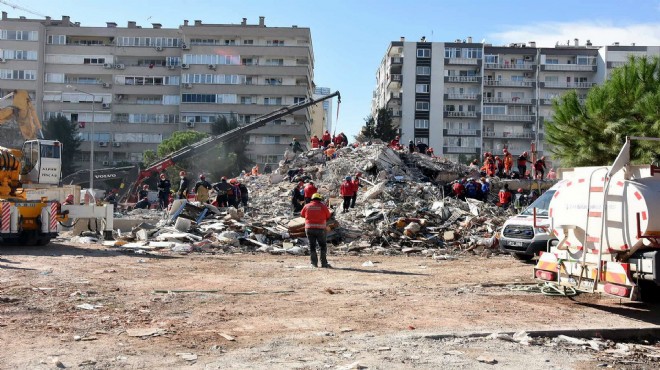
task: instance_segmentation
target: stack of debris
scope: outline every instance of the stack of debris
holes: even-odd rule
[[[131,211],[124,218],[150,219],[156,222],[143,222],[128,233],[118,233],[116,244],[126,248],[169,248],[183,253],[196,250],[217,252],[221,250],[227,253],[249,251],[300,254],[309,253],[304,231],[304,220],[292,212],[291,192],[295,185],[288,176],[289,170],[302,169],[305,176],[313,180],[333,211],[333,217],[329,225],[328,240],[335,245],[333,253],[422,254],[444,260],[464,251],[491,250],[496,246],[494,233],[510,214],[491,202],[482,202],[475,200],[461,201],[446,196],[447,186],[451,181],[461,178],[478,176],[466,166],[416,153],[408,154],[394,151],[383,144],[351,148],[340,148],[336,159],[326,161],[324,153],[318,148],[283,161],[273,174],[247,177],[241,180],[249,188],[250,202],[248,209],[221,208],[179,201],[175,202],[166,218],[156,211]],[[351,176],[362,171],[365,186],[359,190],[357,207],[341,213],[339,187],[345,176]],[[497,193],[498,181],[493,181],[492,194]]]

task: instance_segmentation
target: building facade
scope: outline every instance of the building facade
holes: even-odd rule
[[[526,151],[537,151],[540,156],[549,151],[544,139],[544,122],[551,118],[553,99],[570,90],[576,90],[581,97],[586,97],[589,88],[606,80],[612,69],[623,64],[631,54],[639,56],[660,55],[660,46],[626,46],[616,45],[601,47],[594,46],[588,41],[582,46],[576,38],[571,45],[557,45],[551,48],[537,47],[535,42],[498,46],[472,42],[471,38],[449,42],[408,42],[403,39],[391,42],[376,74],[376,85],[372,101],[372,115],[382,106],[392,110],[395,125],[399,127],[403,143],[422,141],[433,148],[436,154],[454,161],[468,161],[488,151],[499,155],[506,146],[514,155]]]
[[[155,150],[160,142],[180,130],[210,131],[211,124],[219,115],[245,123],[282,107],[300,102],[313,94],[313,49],[310,29],[299,27],[266,27],[264,17],[260,17],[258,24],[248,24],[245,18],[238,24],[205,24],[199,20],[184,23],[177,28],[163,28],[161,24],[153,23],[149,29],[128,21],[127,27],[119,27],[113,22],[107,22],[106,27],[84,27],[65,16],[60,20],[44,19],[9,18],[3,11],[0,26],[0,48],[2,52],[0,63],[0,93],[5,94],[15,89],[28,90],[43,121],[60,114],[77,123],[83,141],[77,162],[82,169],[89,165],[90,145],[94,145],[95,168],[120,164],[141,162],[144,150]],[[258,164],[274,163],[280,160],[293,137],[308,141],[311,128],[311,108],[301,110],[249,133],[248,154]]]

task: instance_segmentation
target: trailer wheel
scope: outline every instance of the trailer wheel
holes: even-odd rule
[[[515,252],[510,252],[511,256],[517,260],[526,262],[530,262],[536,256],[523,253]]]
[[[655,282],[649,281],[641,281],[637,284],[640,290],[640,300],[644,302],[651,303],[656,303],[660,302],[660,287]]]
[[[42,238],[38,239],[37,243],[35,243],[39,246],[45,246],[49,244],[51,240],[51,238],[45,237],[46,238]]]

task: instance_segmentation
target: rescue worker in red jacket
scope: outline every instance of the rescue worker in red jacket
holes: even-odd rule
[[[452,186],[452,191],[454,195],[457,199],[465,200],[465,186],[464,186],[462,181],[460,180],[456,180]]]
[[[520,178],[522,179],[526,178],[527,166],[527,162],[529,162],[528,157],[528,153],[529,152],[525,151],[518,157],[517,161],[517,165]]]
[[[496,163],[494,158],[491,153],[491,155],[486,159],[486,172],[488,176],[493,177],[495,176],[496,172],[496,167],[497,169]]]
[[[544,174],[546,169],[545,156],[542,156],[541,158],[537,160],[534,164],[534,168],[535,178],[542,180],[544,179]]]
[[[497,169],[497,176],[502,177],[503,177],[504,173],[504,162],[499,156],[495,156],[495,161]]]
[[[321,140],[323,144],[324,147],[327,147],[331,142],[331,136],[328,130],[325,130],[324,134],[322,136]]]
[[[305,200],[305,204],[307,204],[311,202],[312,195],[313,195],[318,192],[318,190],[315,186],[313,182],[314,181],[309,181],[305,186],[303,192]]]
[[[354,177],[352,181],[354,194],[353,195],[351,199],[351,203],[350,208],[354,208],[355,206],[356,201],[359,188],[362,187],[362,186],[360,179],[361,175],[362,177],[362,172],[357,172]]]
[[[396,136],[395,139],[392,139],[389,144],[389,147],[393,149],[398,149],[399,145],[399,136]]]
[[[504,208],[507,208],[511,202],[512,198],[512,194],[509,190],[509,188],[508,184],[504,184],[503,188],[499,191],[498,195],[499,203],[498,205]]]
[[[342,147],[343,139],[341,135],[337,135],[333,137],[332,141],[335,145],[338,148]]]
[[[345,181],[341,184],[340,189],[340,194],[343,198],[343,211],[345,212],[349,211],[351,200],[354,194],[353,187],[352,179],[350,176],[346,176]]]
[[[320,147],[320,139],[316,136],[318,135],[314,135],[310,141],[311,141],[311,146],[314,150],[315,149]]]
[[[311,202],[305,205],[300,213],[305,219],[305,230],[309,243],[311,263],[312,267],[318,267],[318,260],[316,248],[318,243],[320,251],[320,257],[321,267],[326,268],[331,268],[331,265],[327,262],[326,225],[327,221],[330,219],[331,215],[330,211],[325,204],[322,203],[322,196],[318,193],[314,193],[311,197]]]

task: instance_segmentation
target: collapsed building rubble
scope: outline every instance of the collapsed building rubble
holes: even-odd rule
[[[493,178],[490,198],[486,202],[470,199],[466,201],[450,198],[448,184],[459,178],[478,177],[478,173],[466,166],[417,153],[397,152],[384,145],[376,144],[368,146],[339,148],[337,158],[328,161],[320,148],[294,156],[288,153],[273,174],[247,177],[240,180],[250,189],[250,204],[246,209],[224,208],[176,200],[167,216],[155,210],[132,210],[122,217],[146,220],[131,230],[116,232],[116,242],[106,242],[124,248],[151,249],[168,248],[174,252],[187,253],[195,250],[231,253],[249,251],[301,255],[309,252],[304,230],[304,219],[292,213],[290,194],[300,177],[312,179],[334,213],[328,225],[328,241],[334,244],[329,253],[406,254],[417,253],[437,259],[448,259],[462,252],[492,253],[497,245],[494,233],[510,214],[494,204],[500,181]],[[359,190],[356,207],[345,213],[340,210],[339,186],[345,176],[352,176],[361,171],[364,187]]]

